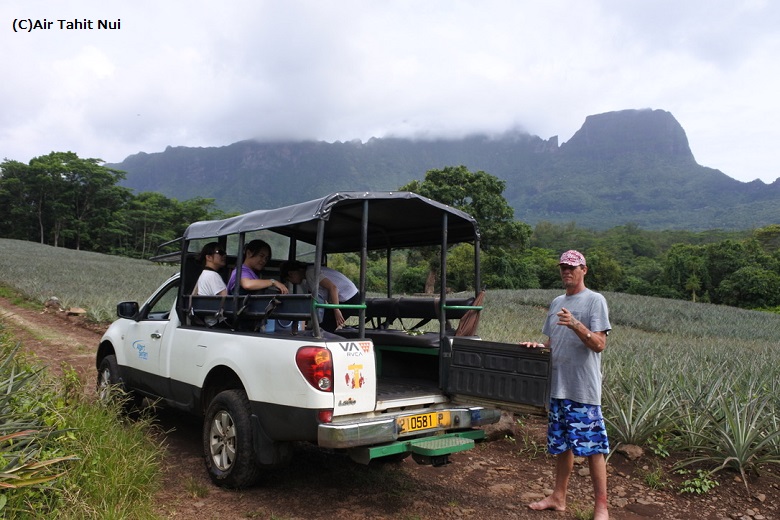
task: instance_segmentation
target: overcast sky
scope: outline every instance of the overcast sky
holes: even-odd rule
[[[632,107],[669,110],[684,127],[697,162],[740,180],[775,181],[780,173],[780,2],[772,0],[535,0],[416,0],[234,0],[219,2],[212,0],[73,0],[69,1],[3,0],[0,4],[0,46],[3,72],[0,81],[0,157],[24,162],[52,151],[69,151],[115,163],[136,152],[160,152],[167,146],[224,146],[243,139],[367,140],[372,137],[456,137],[475,132],[497,133],[518,128],[546,139],[557,134],[561,143],[569,140],[589,115]],[[118,29],[98,29],[98,20],[105,20]],[[26,31],[32,21],[51,28]]]

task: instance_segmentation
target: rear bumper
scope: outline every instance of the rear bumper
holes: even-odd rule
[[[427,435],[444,431],[468,429],[497,422],[500,417],[500,411],[478,407],[460,408],[456,407],[424,411],[449,411],[452,419],[452,426],[448,429],[434,429],[405,435],[399,434],[398,419],[407,416],[416,415],[409,412],[383,415],[378,417],[351,419],[324,424],[320,424],[318,428],[318,443],[320,447],[337,449],[367,446],[397,441],[405,437],[410,437],[423,434]]]

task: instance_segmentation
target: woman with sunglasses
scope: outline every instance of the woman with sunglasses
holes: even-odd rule
[[[198,279],[195,291],[195,294],[204,296],[211,295],[223,295],[227,294],[227,287],[219,271],[226,266],[226,251],[216,242],[212,242],[205,245],[202,249],[200,255],[200,260],[204,266],[203,270]]]

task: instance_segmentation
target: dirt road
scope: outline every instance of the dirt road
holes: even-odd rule
[[[298,445],[291,466],[268,473],[258,487],[236,492],[212,486],[204,467],[200,442],[200,423],[175,412],[163,409],[157,413],[162,430],[167,432],[163,490],[156,495],[162,518],[230,520],[252,518],[285,520],[302,519],[414,519],[491,518],[536,520],[582,518],[591,507],[590,483],[586,463],[578,462],[571,482],[569,507],[567,513],[529,511],[526,504],[547,494],[553,481],[553,460],[544,454],[545,428],[543,418],[507,418],[506,428],[490,434],[494,440],[480,444],[473,450],[451,456],[452,464],[439,468],[420,466],[409,459],[399,463],[362,466],[337,453],[326,452],[307,445]],[[661,461],[646,457],[634,463],[615,453],[609,464],[611,517],[615,519],[636,519],[745,518],[755,520],[779,518],[780,477],[771,471],[752,484],[753,497],[745,497],[744,486],[729,473],[720,478],[721,485],[705,496],[676,495],[673,486],[655,491],[647,486],[645,475]],[[84,382],[85,392],[93,392],[95,378],[94,353],[103,330],[60,312],[45,312],[16,306],[0,297],[0,320],[10,333],[55,373],[60,371],[63,363],[74,367]]]

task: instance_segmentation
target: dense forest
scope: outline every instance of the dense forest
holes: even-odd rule
[[[181,202],[154,192],[136,193],[118,184],[124,177],[124,172],[103,166],[100,159],[82,159],[72,152],[53,152],[47,155],[34,158],[28,164],[7,160],[0,164],[0,203],[5,209],[0,215],[0,237],[34,241],[53,246],[140,258],[150,257],[158,245],[181,235],[188,224],[194,221],[222,217],[222,213],[214,208],[214,199],[196,198]]]
[[[780,310],[780,224],[744,231],[649,231],[631,223],[606,230],[594,230],[570,224],[539,222],[533,227],[518,221],[504,196],[506,182],[482,171],[472,172],[461,166],[428,171],[424,179],[400,186],[467,211],[478,219],[483,239],[482,281],[489,288],[559,288],[557,258],[561,251],[576,247],[587,256],[589,268],[587,283],[592,289],[683,299],[776,311]],[[83,159],[71,152],[55,152],[31,160],[28,164],[6,160],[0,164],[0,202],[5,209],[0,215],[0,237],[40,242],[47,245],[141,258],[151,257],[157,244],[179,237],[187,225],[193,221],[226,217],[214,204],[214,199],[202,198],[180,201],[152,192],[135,193],[120,185],[124,172],[104,166],[100,159]],[[468,244],[454,249],[448,275],[453,290],[466,290],[473,282],[473,274],[467,260],[471,257]],[[436,267],[423,258],[408,258],[398,288],[416,293],[424,289],[429,270]],[[341,268],[348,272],[352,261],[347,254],[338,260]]]

